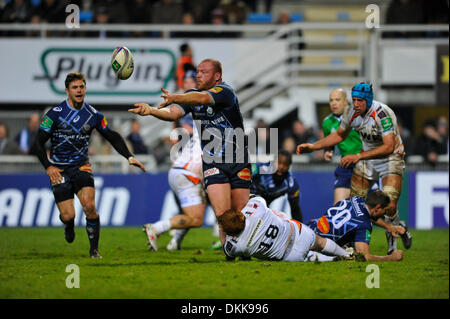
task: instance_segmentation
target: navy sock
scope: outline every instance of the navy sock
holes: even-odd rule
[[[94,219],[90,219],[86,218],[86,229],[90,243],[90,252],[95,251],[93,250],[98,250],[98,245],[100,233],[100,221],[99,217],[98,217]]]

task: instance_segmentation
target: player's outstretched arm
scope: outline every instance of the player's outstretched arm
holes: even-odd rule
[[[136,159],[134,157],[129,150],[124,140],[120,134],[112,130],[109,129],[105,131],[99,130],[100,134],[112,145],[117,152],[127,159],[130,165],[133,165],[139,167],[144,173],[146,170],[143,164],[141,163]]]
[[[170,92],[162,88],[161,90],[163,93],[161,96],[164,100],[158,108],[160,109],[175,103],[175,104],[196,106],[194,105],[204,105],[213,104],[214,100],[212,99],[211,95],[205,92],[200,92],[198,91],[181,94],[170,93]]]
[[[308,153],[337,145],[345,139],[350,131],[351,130],[343,130],[340,126],[338,131],[332,133],[326,137],[314,143],[306,143],[298,145],[296,151],[297,155],[302,155],[300,154]]]
[[[355,242],[355,249],[357,253],[359,253],[363,254],[367,262],[368,261],[401,261],[403,257],[403,251],[401,250],[395,250],[391,255],[381,256],[374,255],[370,254],[370,249],[368,244],[364,242]]]
[[[175,121],[183,116],[182,112],[178,106],[172,106],[169,108],[165,108],[161,109],[154,107],[149,106],[148,104],[142,103],[138,103],[134,105],[134,108],[128,110],[129,112],[143,116],[150,115],[162,120],[167,121]]]

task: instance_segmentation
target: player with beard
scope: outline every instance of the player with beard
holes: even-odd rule
[[[182,94],[171,93],[163,88],[161,97],[165,100],[157,107],[152,107],[144,103],[135,104],[129,111],[142,116],[150,115],[165,121],[175,121],[190,112],[196,123],[201,141],[202,153],[202,162],[204,182],[211,205],[217,217],[232,208],[239,210],[243,208],[247,202],[250,194],[251,174],[251,166],[249,160],[247,139],[244,133],[243,120],[239,105],[238,99],[232,87],[222,80],[222,66],[219,61],[212,59],[205,59],[197,66],[197,88]],[[221,244],[225,241],[225,235],[220,231]]]

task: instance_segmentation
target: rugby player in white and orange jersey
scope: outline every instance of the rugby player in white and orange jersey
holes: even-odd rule
[[[391,225],[400,225],[407,230],[401,237],[406,250],[411,247],[412,239],[405,222],[399,220],[398,209],[398,201],[400,196],[405,165],[404,158],[404,149],[398,128],[396,116],[391,108],[380,102],[373,100],[373,90],[371,84],[363,82],[352,87],[352,95],[353,107],[347,107],[344,112],[343,117],[338,130],[324,138],[312,144],[306,143],[297,146],[297,154],[300,155],[336,145],[344,140],[353,128],[360,134],[364,149],[360,153],[345,155],[341,161],[341,167],[347,167],[355,163],[351,181],[350,196],[358,196],[365,198],[373,183],[381,179],[383,192],[389,196],[391,201],[386,210],[384,221],[380,218],[375,224],[385,228],[389,254],[397,249],[397,240],[390,231]]]

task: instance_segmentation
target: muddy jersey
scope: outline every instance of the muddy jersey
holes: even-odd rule
[[[372,106],[366,113],[364,116],[357,115],[352,107],[348,107],[344,112],[340,127],[345,130],[353,128],[358,132],[363,143],[363,150],[366,151],[371,150],[383,145],[383,137],[391,134],[395,134],[395,145],[393,154],[404,155],[404,147],[399,133],[396,116],[390,107],[377,101],[373,100]]]
[[[224,246],[224,250],[227,255],[235,257],[242,256],[251,256],[262,259],[282,260],[292,233],[292,225],[288,218],[284,215],[278,214],[267,207],[265,201],[260,197],[253,197],[247,204],[242,211],[246,219],[245,223],[245,227],[239,236],[226,236],[226,240]]]

